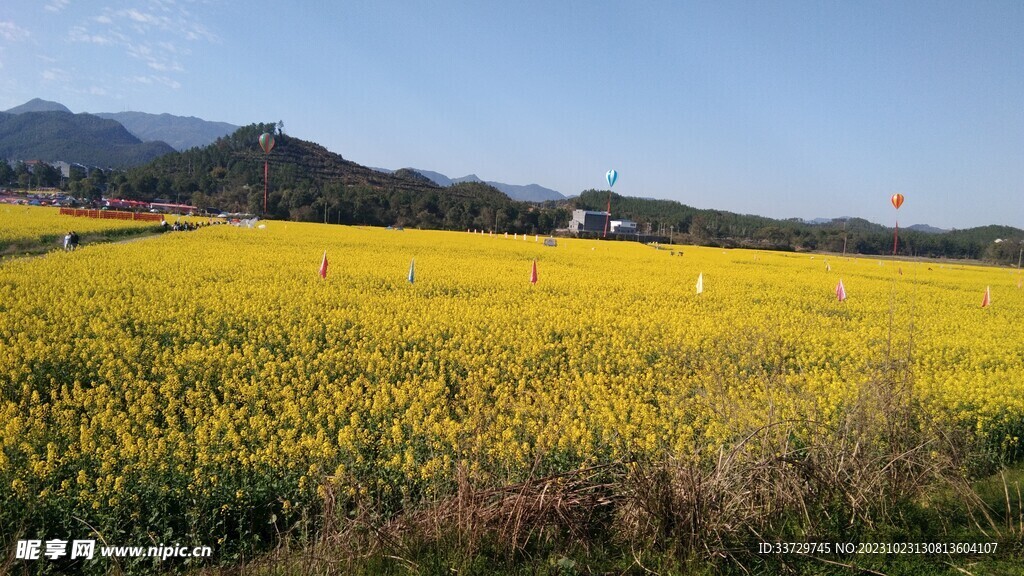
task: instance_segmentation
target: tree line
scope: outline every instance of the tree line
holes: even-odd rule
[[[791,251],[817,251],[871,255],[889,255],[893,254],[894,230],[862,219],[838,219],[822,224],[813,224],[797,219],[779,220],[758,216],[695,208],[673,201],[627,197],[611,193],[611,212],[617,218],[631,219],[641,225],[640,231],[667,237],[674,234],[676,241],[711,246],[756,248]],[[974,259],[1016,266],[1024,246],[1024,230],[1006,226],[986,226],[976,228],[935,233],[900,229],[897,255],[911,257]],[[587,190],[571,201],[572,207],[590,210],[604,210],[608,207],[609,191]]]

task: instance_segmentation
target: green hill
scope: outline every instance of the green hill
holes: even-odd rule
[[[57,111],[71,113],[71,110],[65,106],[57,102],[49,101],[38,98],[34,98],[26,103],[4,111],[11,114],[18,114],[28,112],[38,112]]]
[[[119,123],[87,114],[73,114],[61,111],[38,111],[40,112],[0,113],[0,158],[19,160],[39,160],[50,163],[63,161],[91,166],[122,168],[141,165],[174,150],[164,142],[142,142],[130,133]]]
[[[282,134],[276,134],[276,145],[268,156],[264,154],[257,144],[260,133],[274,131],[274,124],[254,124],[242,128],[208,146],[170,154],[111,178],[108,195],[142,199],[164,198],[179,202],[189,202],[200,208],[263,214],[264,193],[263,164],[266,159],[269,165],[269,187],[267,215],[273,218],[353,224],[392,225],[454,229],[491,229],[497,226],[500,231],[537,233],[554,228],[569,219],[563,208],[542,209],[526,203],[513,201],[493,187],[480,183],[464,183],[443,188],[411,170],[383,173],[347,160],[317,144]]]

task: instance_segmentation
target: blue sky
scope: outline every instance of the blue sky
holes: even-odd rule
[[[6,0],[0,7],[0,111],[37,97],[61,102],[75,112],[164,112],[238,124],[283,121],[288,134],[316,142],[360,164],[390,168],[408,166],[517,184],[536,183],[569,194],[604,186],[604,173],[614,167],[620,174],[614,191],[627,195],[673,199],[695,206],[785,218],[856,216],[891,225],[896,215],[887,198],[896,191],[906,195],[899,222],[962,228],[993,223],[1024,227],[1024,1],[778,2],[459,2],[136,0],[130,1]]]

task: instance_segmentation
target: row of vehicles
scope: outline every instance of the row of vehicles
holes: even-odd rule
[[[151,202],[113,198],[103,198],[95,200],[76,198],[66,194],[58,189],[49,190],[43,189],[27,193],[3,188],[0,192],[0,203],[37,206],[51,206],[73,208],[143,212],[228,218],[253,218],[252,214],[228,213],[216,208],[200,209],[190,205],[177,203],[159,199]]]

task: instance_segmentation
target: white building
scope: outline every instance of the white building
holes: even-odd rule
[[[618,234],[637,234],[637,223],[629,220],[610,220],[610,232]]]

